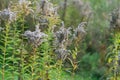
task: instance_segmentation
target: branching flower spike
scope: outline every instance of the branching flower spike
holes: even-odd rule
[[[4,11],[0,11],[0,19],[6,21],[10,21],[11,22],[15,20],[16,20],[16,13],[12,12],[9,8],[7,9],[2,10]]]
[[[47,37],[48,36],[44,33],[40,31],[39,26],[40,25],[36,25],[36,27],[35,31],[32,31],[34,32],[27,30],[29,31],[25,31],[24,36],[26,36],[27,37],[29,42],[33,44],[31,45],[35,45],[33,46],[38,47],[41,43],[46,41],[45,37]]]

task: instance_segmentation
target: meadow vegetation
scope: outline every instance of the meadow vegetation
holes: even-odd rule
[[[120,0],[0,0],[0,80],[120,80]]]

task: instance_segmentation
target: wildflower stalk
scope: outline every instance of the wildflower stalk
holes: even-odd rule
[[[23,70],[22,72],[24,63],[24,59],[23,56],[24,58],[23,50],[24,46],[23,41],[23,37],[22,35],[21,41],[20,52],[20,56],[19,69],[19,73],[18,80],[23,80],[22,74],[23,76]],[[21,26],[22,28],[22,32],[24,32],[24,23],[25,19],[24,21],[24,15],[21,20],[22,22]]]
[[[36,61],[36,52],[37,48],[35,47],[33,47],[33,59],[32,63],[33,61],[31,68],[32,73],[31,74],[32,78],[30,79],[34,80],[34,76],[38,74],[35,73]]]
[[[15,24],[13,26],[14,30],[13,31],[13,47],[12,56],[10,57],[14,58],[16,51],[16,47],[18,46],[15,45],[16,41],[15,43],[17,33],[16,35],[16,21]],[[14,67],[12,70],[13,70],[12,73],[12,80],[14,80],[15,73],[14,75],[15,71],[15,68],[14,62],[13,60],[12,67]]]
[[[63,61],[62,60],[58,60],[56,64],[56,68],[58,73],[57,74],[57,80],[61,80],[61,76],[62,70]]]
[[[7,50],[7,46],[8,40],[9,28],[10,27],[9,23],[6,23],[5,35],[4,39],[5,37],[4,42],[5,40],[4,45],[3,57],[3,61],[2,72],[2,80],[5,80],[5,73],[6,61],[6,56],[7,52],[6,54]]]

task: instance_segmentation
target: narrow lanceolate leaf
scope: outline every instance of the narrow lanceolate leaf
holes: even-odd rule
[[[3,51],[5,49],[4,46],[0,45],[0,50]]]

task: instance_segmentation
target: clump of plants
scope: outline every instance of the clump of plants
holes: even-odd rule
[[[0,55],[0,74],[1,80],[42,80],[50,80],[53,76],[52,71],[56,70],[57,71],[59,72],[54,78],[58,80],[61,80],[61,72],[63,71],[64,63],[66,59],[71,63],[72,67],[72,74],[78,68],[77,65],[77,55],[80,49],[78,44],[82,41],[86,33],[85,26],[86,22],[84,22],[80,23],[76,29],[72,28],[66,28],[64,24],[65,23],[61,21],[57,12],[57,7],[55,6],[47,0],[36,1],[32,2],[25,0],[18,0],[20,1],[13,4],[10,4],[7,9],[0,11]],[[74,47],[74,48],[71,47],[75,46]]]

